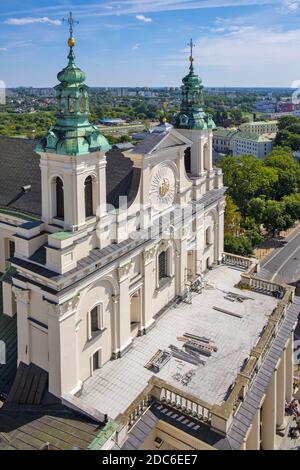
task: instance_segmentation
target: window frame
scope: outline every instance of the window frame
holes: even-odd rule
[[[102,334],[105,329],[104,323],[103,304],[101,303],[96,303],[88,312],[87,324],[88,334],[88,341],[92,340],[96,337]],[[97,310],[97,317],[98,329],[93,331],[92,328],[92,314],[95,310],[96,308]]]

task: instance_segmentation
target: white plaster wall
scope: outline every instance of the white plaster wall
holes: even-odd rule
[[[79,373],[79,378],[82,382],[91,375],[91,357],[97,350],[102,349],[102,363],[104,364],[110,360],[112,355],[112,333],[113,311],[113,304],[112,299],[113,289],[110,282],[100,280],[80,294],[80,302],[78,308],[78,316],[80,323],[78,333],[78,351]],[[99,336],[89,341],[88,340],[88,313],[97,303],[102,303],[104,325],[105,331]]]
[[[31,290],[30,303],[30,317],[31,317],[42,323],[46,325],[48,325],[48,311],[47,306],[45,302],[43,302],[41,293]],[[47,348],[47,346],[45,343],[44,347]]]
[[[48,333],[32,323],[30,323],[29,329],[30,347],[29,345],[30,355],[30,361],[48,372],[49,363],[48,354]]]

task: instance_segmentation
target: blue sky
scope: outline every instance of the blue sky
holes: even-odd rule
[[[8,86],[55,86],[57,73],[66,63],[68,29],[61,21],[71,9],[80,23],[76,28],[75,36],[77,41],[76,51],[77,63],[87,74],[87,83],[91,86],[179,86],[188,66],[188,40],[193,37],[195,44],[196,67],[206,86],[289,86],[295,81],[300,80],[300,0],[97,0],[26,0],[10,0],[6,3],[2,0],[0,7],[0,80],[4,80]]]

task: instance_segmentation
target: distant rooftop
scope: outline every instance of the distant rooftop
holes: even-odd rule
[[[238,132],[233,137],[234,140],[238,139],[241,140],[245,140],[259,142],[269,142],[272,140],[264,135],[262,135],[254,134],[242,132]]]
[[[210,404],[221,404],[226,398],[228,392],[244,362],[259,339],[263,329],[277,304],[273,297],[254,292],[242,291],[235,287],[240,280],[241,270],[222,265],[209,273],[206,278],[210,286],[205,289],[202,294],[194,294],[191,305],[183,303],[168,309],[157,322],[154,328],[146,335],[134,340],[133,348],[120,359],[108,363],[85,382],[78,398],[83,403],[115,418],[129,406],[138,394],[142,392],[150,378],[155,374],[144,367],[159,349],[163,350],[168,349],[171,344],[181,348],[183,343],[178,339],[186,333],[205,337],[214,341],[218,351],[208,358],[204,357],[205,365],[193,365],[180,359],[173,358],[155,375],[169,384]],[[230,301],[225,298],[227,291],[248,297],[243,303]],[[185,386],[180,379],[192,370],[194,374],[190,382]],[[241,316],[241,318],[213,310],[215,306]]]
[[[218,128],[219,129],[215,129],[213,132],[214,137],[232,137],[239,132],[237,129],[233,128],[228,129]]]
[[[269,121],[256,121],[247,123],[243,123],[241,126],[241,127],[243,126],[254,125],[252,126],[257,125],[267,125],[278,124],[278,120],[271,120]]]

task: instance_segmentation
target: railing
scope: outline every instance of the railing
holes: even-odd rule
[[[154,402],[158,402],[179,411],[184,415],[226,433],[234,415],[245,397],[257,374],[268,352],[276,334],[285,317],[288,306],[293,299],[294,289],[286,285],[279,284],[254,277],[259,267],[256,260],[226,253],[223,256],[223,264],[242,267],[247,271],[241,274],[241,285],[258,292],[266,293],[281,292],[282,296],[270,317],[257,343],[252,350],[246,363],[238,374],[229,394],[223,403],[219,405],[211,405],[198,398],[175,387],[156,377],[152,377],[147,386],[123,414],[119,415],[117,421],[124,424],[128,431],[137,423]]]
[[[130,430],[134,425],[141,417],[147,410],[151,405],[153,401],[151,395],[146,394],[136,406],[130,413],[128,417],[128,430]]]
[[[116,421],[120,423],[124,423],[127,427],[127,432],[129,432],[135,424],[136,424],[155,401],[165,404],[198,421],[210,425],[212,419],[211,406],[205,402],[196,398],[191,395],[187,394],[168,384],[164,381],[153,376],[149,381],[146,387],[138,396],[125,412],[119,415]]]
[[[185,414],[189,415],[197,420],[205,423],[210,424],[212,415],[211,414],[210,409],[192,399],[187,398],[184,396],[169,389],[169,387],[162,387],[160,401],[164,403],[173,408],[175,408]]]
[[[251,268],[253,266],[257,266],[258,263],[254,260],[249,258],[244,257],[228,253],[224,253],[223,256],[223,264],[226,264],[232,266],[236,266],[241,267],[247,269]]]
[[[285,289],[283,285],[257,278],[251,277],[250,280],[250,285],[251,289],[259,292],[268,294],[276,292],[280,292],[279,293],[284,295]]]

